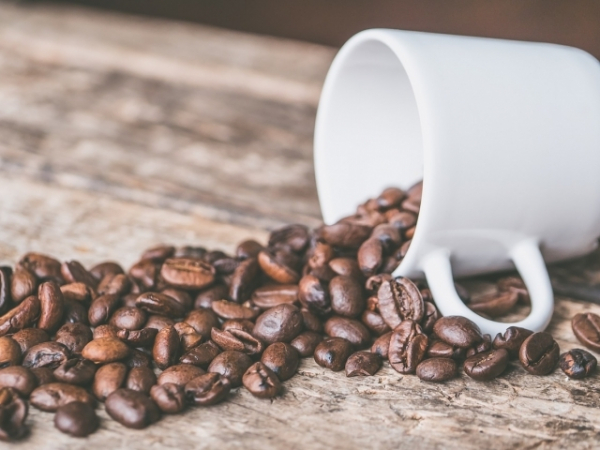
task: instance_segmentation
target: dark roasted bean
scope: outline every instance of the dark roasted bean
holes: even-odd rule
[[[183,308],[186,312],[192,309],[193,305],[192,298],[188,292],[180,289],[177,289],[170,287],[164,289],[162,288],[161,293],[169,296],[181,304]]]
[[[156,337],[159,332],[154,328],[144,328],[140,330],[130,330],[122,329],[117,332],[116,336],[128,344],[134,347],[144,347],[148,348],[153,346]]]
[[[122,387],[125,383],[127,375],[128,369],[125,364],[118,362],[114,362],[101,366],[96,372],[93,380],[92,391],[95,396],[98,400],[103,401],[113,392]]]
[[[163,370],[172,365],[178,360],[181,346],[178,333],[173,326],[169,326],[160,330],[156,336],[152,352],[153,359],[158,367]]]
[[[248,355],[237,351],[225,351],[216,356],[210,364],[207,372],[218,373],[229,379],[231,383],[231,387],[239,387],[242,383],[242,377],[245,372],[252,363],[252,361]]]
[[[206,373],[195,378],[186,384],[184,389],[187,402],[193,404],[203,406],[209,406],[221,402],[228,394],[232,386],[232,384],[229,378],[219,373]],[[240,380],[239,385],[241,385],[241,379],[242,375],[240,375]]]
[[[0,369],[0,390],[3,388],[12,388],[22,396],[27,398],[30,394],[38,385],[38,380],[31,370],[22,366],[11,366]]]
[[[562,354],[559,360],[559,366],[568,377],[574,379],[582,379],[592,374],[595,370],[597,366],[597,359],[590,353],[581,349],[573,349]]]
[[[61,278],[61,265],[59,261],[49,256],[37,253],[28,253],[23,256],[19,262],[19,265],[24,267],[33,272],[38,279],[42,280],[53,279],[57,279]]]
[[[247,333],[252,333],[254,326],[254,322],[247,320],[240,320],[233,319],[227,320],[220,326],[223,331],[227,331],[231,329],[235,329],[244,331]]]
[[[22,329],[31,326],[38,319],[40,312],[40,303],[38,297],[33,295],[28,297],[16,306],[0,317],[0,336],[16,332]]]
[[[302,305],[313,312],[320,314],[326,313],[330,311],[331,307],[329,292],[318,278],[312,275],[306,275],[299,281],[298,294],[298,298]]]
[[[282,304],[270,309],[266,311],[257,318],[253,333],[258,339],[268,344],[276,342],[289,342],[301,332],[303,327],[303,317],[299,309],[292,305],[286,304]]]
[[[297,283],[301,276],[291,267],[289,267],[281,256],[266,249],[260,252],[258,256],[258,262],[263,272],[268,276],[279,283],[284,284],[288,284]]]
[[[284,381],[292,377],[296,372],[300,361],[298,351],[292,345],[281,342],[277,342],[270,345],[266,348],[261,357],[261,362],[276,374],[279,380]]]
[[[83,266],[80,262],[74,260],[65,262],[61,266],[61,274],[63,278],[67,283],[71,283],[80,282],[85,284],[93,288],[97,286],[98,282]]]
[[[139,349],[131,349],[130,355],[122,361],[127,365],[128,368],[142,367],[146,367],[151,368],[152,366],[152,361],[151,356],[147,353]]]
[[[156,314],[166,316],[172,318],[176,318],[183,317],[187,311],[183,305],[175,299],[165,294],[153,292],[148,292],[140,295],[136,301],[136,307],[144,310],[151,314]]]
[[[108,396],[105,402],[105,409],[109,416],[125,427],[136,429],[143,429],[155,422],[160,418],[160,410],[154,401],[145,394],[140,392],[122,388],[115,391]]]
[[[388,353],[388,358],[391,365],[395,370],[401,373],[414,373],[418,364],[424,359],[428,344],[428,338],[422,331],[420,326],[412,320],[405,320],[399,326],[395,328],[391,335]]]
[[[416,371],[417,376],[423,381],[438,382],[446,381],[455,377],[457,373],[457,367],[456,362],[452,359],[440,357],[433,358],[423,361],[417,366]]]
[[[600,316],[593,313],[581,313],[574,316],[571,323],[573,332],[579,341],[585,346],[595,351],[600,351]]]
[[[360,322],[354,319],[349,319],[344,317],[332,316],[325,324],[324,329],[326,334],[331,337],[336,337],[345,339],[358,348],[362,348],[369,345],[371,339],[368,329]]]
[[[54,382],[42,385],[32,391],[29,399],[30,404],[43,411],[49,411],[54,412],[61,406],[77,401],[85,403],[94,408],[96,403],[92,396],[82,387],[70,384]]]
[[[88,404],[80,402],[72,402],[58,408],[55,415],[54,420],[55,427],[61,431],[74,437],[85,437],[95,432],[99,425],[99,420],[93,408]]]
[[[36,293],[37,285],[37,277],[29,270],[22,266],[18,265],[12,275],[11,280],[11,298],[13,302],[18,304],[28,297]],[[1,313],[7,312],[5,310]]]
[[[378,354],[365,351],[360,351],[350,355],[346,362],[345,371],[347,377],[364,376],[373,376],[380,368],[382,363],[381,358]]]
[[[197,346],[201,343],[203,339],[202,335],[197,332],[192,326],[185,322],[180,322],[173,325],[178,334],[180,339],[182,352],[185,352]]]
[[[2,336],[0,339],[0,368],[17,365],[21,363],[22,352],[19,343],[15,341],[12,337],[6,336]]]
[[[12,300],[11,297],[11,279],[13,271],[11,267],[5,266],[0,266],[0,315],[3,314],[10,308]]]
[[[213,342],[209,340],[192,349],[186,353],[180,358],[180,362],[186,364],[192,364],[206,369],[212,361],[221,351],[219,347]]]
[[[213,283],[215,279],[216,270],[211,264],[200,260],[188,258],[169,258],[163,264],[160,273],[163,279],[169,284],[175,287],[192,290],[201,289]]]
[[[458,347],[456,347],[439,340],[435,340],[430,342],[429,346],[427,350],[427,355],[432,358],[440,357],[445,358],[451,358],[457,360],[465,359],[464,358],[466,355],[466,349]]]
[[[255,290],[251,298],[253,304],[261,308],[266,309],[271,308],[280,304],[287,303],[292,304],[298,300],[298,291],[299,289],[297,285],[266,285]]]
[[[198,309],[190,312],[186,317],[184,321],[190,325],[205,339],[209,339],[213,327],[219,327],[219,321],[217,316],[214,311],[207,309]]]
[[[434,304],[429,302],[424,302],[425,309],[423,318],[421,322],[421,325],[425,333],[432,333],[434,325],[441,316],[439,312]]]
[[[358,264],[357,261],[351,258],[343,257],[331,259],[328,264],[335,274],[350,277],[354,279],[361,280],[362,278],[362,273]]]
[[[477,345],[467,349],[466,353],[466,357],[468,358],[477,354],[487,352],[492,349],[492,345],[491,338],[489,334],[485,334],[482,341]]]
[[[84,283],[77,282],[60,286],[61,293],[63,294],[63,299],[66,299],[83,303],[87,305],[97,296],[94,290]]]
[[[20,398],[17,392],[8,387],[0,389],[0,441],[9,441],[18,439],[26,435],[28,430],[25,423],[28,413],[28,407],[26,402]]]
[[[118,338],[108,337],[91,340],[83,349],[81,353],[83,357],[92,361],[97,364],[105,364],[126,359],[130,354],[130,348]]]
[[[81,385],[86,385],[90,383],[94,377],[96,370],[95,364],[89,360],[81,358],[73,358],[64,362],[54,370],[54,376],[57,381],[67,383]]]
[[[57,342],[48,341],[43,343],[38,344],[30,348],[24,356],[22,363],[23,366],[31,368],[44,367],[49,367],[54,369],[64,362],[69,358],[69,351],[66,346]]]
[[[473,379],[480,381],[486,381],[494,379],[504,372],[508,364],[509,360],[508,350],[503,349],[489,351],[476,354],[467,358],[464,363],[464,372]]]
[[[509,291],[504,293],[487,296],[480,298],[477,301],[473,300],[468,305],[471,310],[477,313],[486,315],[490,317],[498,317],[507,314],[516,304],[518,300],[518,293],[515,291]]]
[[[40,367],[31,369],[31,371],[37,379],[37,385],[40,386],[46,384],[55,382],[54,374],[52,369],[48,367]]]
[[[217,285],[207,288],[199,292],[194,302],[194,308],[206,308],[210,309],[213,301],[222,299],[227,298],[229,291],[228,287],[223,284],[217,284]]]
[[[374,275],[382,265],[383,261],[383,256],[384,250],[382,242],[378,239],[374,238],[369,238],[361,244],[357,255],[357,259],[361,272],[367,277]]]
[[[146,322],[147,316],[144,311],[135,307],[121,307],[114,312],[109,320],[109,324],[121,329],[130,330],[137,330],[142,328]]]
[[[414,283],[407,278],[402,277],[382,282],[377,292],[379,311],[384,320],[388,325],[392,329],[396,328],[403,320],[411,320],[419,323],[423,318],[425,311],[424,303],[420,292]]]
[[[142,260],[153,260],[158,262],[162,262],[175,254],[175,247],[168,245],[159,245],[145,250],[140,258]]]
[[[320,236],[323,240],[331,245],[338,247],[357,248],[370,236],[372,229],[370,226],[355,224],[347,222],[340,222],[329,226],[323,226],[319,231]]]
[[[362,287],[359,282],[349,277],[341,276],[336,276],[331,281],[329,285],[329,291],[331,302],[331,307],[334,312],[339,315],[352,318],[358,317],[365,308],[365,300],[363,296]]]
[[[119,329],[113,325],[107,324],[103,324],[105,325],[100,325],[95,328],[94,327],[93,336],[94,339],[98,339],[106,337],[111,337],[115,338],[119,336],[118,335]]]
[[[216,343],[220,348],[226,351],[231,350],[239,351],[251,355],[258,355],[262,353],[264,346],[262,342],[249,333],[239,329],[232,328],[226,331],[223,331],[213,327],[211,334],[212,341]]]
[[[188,382],[197,377],[206,373],[202,368],[189,364],[176,364],[166,369],[158,376],[157,383],[160,384],[170,383],[185,386]]]
[[[458,316],[447,316],[439,319],[435,324],[433,330],[438,338],[450,345],[462,348],[468,348],[476,345],[483,341],[483,337],[479,328],[474,322],[464,317]]]
[[[354,349],[353,345],[348,341],[342,338],[326,338],[317,345],[314,352],[314,359],[317,364],[323,367],[331,369],[333,371],[340,371],[344,369],[348,357],[353,353]]]
[[[88,311],[88,319],[90,324],[95,327],[96,326],[106,323],[115,310],[120,306],[120,298],[115,294],[106,294],[98,297],[92,301]]]
[[[150,390],[150,395],[161,411],[168,414],[175,414],[181,412],[185,408],[186,402],[185,391],[183,386],[170,383],[164,383],[166,384],[152,386]]]
[[[157,382],[157,378],[153,370],[149,367],[134,367],[129,370],[125,384],[125,387],[129,389],[149,394],[151,389]]]
[[[551,373],[555,369],[559,359],[560,353],[559,346],[550,334],[545,332],[539,332],[533,334],[524,340],[519,351],[519,358],[524,368],[530,373],[534,375],[545,375]]]
[[[376,312],[368,310],[365,310],[362,315],[361,318],[362,323],[371,331],[378,336],[386,333],[390,331],[390,327],[386,324],[381,315]]]
[[[207,251],[204,247],[194,246],[182,246],[184,247],[177,248],[174,255],[176,257],[182,257],[199,259],[203,259],[206,255]]]
[[[276,374],[264,364],[261,362],[257,362],[250,366],[242,377],[243,384],[251,394],[259,398],[272,398],[280,394],[282,390],[282,385]]]
[[[305,331],[293,339],[289,344],[297,350],[301,357],[308,357],[313,356],[315,350],[318,344],[323,340],[323,336],[317,332],[311,331]]]
[[[110,261],[105,261],[107,262],[100,263],[91,268],[89,272],[95,278],[99,281],[103,279],[106,275],[110,274],[115,275],[124,273],[123,269],[118,263]]]
[[[156,287],[157,280],[161,266],[160,264],[151,260],[141,260],[132,266],[129,270],[128,274],[136,283],[144,288],[143,290],[152,289]]]
[[[389,347],[392,333],[391,331],[384,334],[377,338],[371,347],[371,352],[376,354],[380,356],[380,357],[384,359],[388,359]]]
[[[300,252],[304,250],[310,241],[310,236],[308,228],[306,226],[298,224],[293,224],[278,229],[271,232],[268,244],[271,248],[283,244],[287,246],[296,252]]]
[[[167,326],[176,324],[174,320],[165,316],[157,315],[150,315],[146,323],[146,328],[154,328],[158,331],[163,328]]]
[[[500,291],[512,291],[517,293],[520,302],[529,306],[530,302],[529,294],[527,288],[521,278],[513,276],[509,276],[497,280],[496,285]]]
[[[257,308],[251,308],[231,301],[223,300],[217,300],[212,303],[212,309],[221,319],[235,319],[252,320],[256,318],[261,311]]]
[[[254,240],[247,240],[238,244],[236,251],[236,257],[243,260],[250,258],[256,258],[259,252],[264,249],[263,245]]]
[[[97,288],[97,292],[101,295],[108,294],[114,294],[120,296],[125,295],[129,293],[132,287],[132,282],[128,275],[122,274],[112,275],[114,274],[109,274],[104,277],[99,284]]]
[[[302,308],[301,313],[303,317],[303,321],[304,329],[307,330],[316,332],[321,333],[323,330],[323,325],[320,319],[314,314],[306,308]]]
[[[248,258],[237,266],[233,274],[229,291],[229,297],[236,302],[244,302],[249,298],[256,287],[259,280],[260,267],[256,258]]]
[[[81,323],[87,325],[89,324],[88,316],[88,312],[83,304],[80,302],[68,299],[65,299],[64,304],[64,310],[63,323]]]

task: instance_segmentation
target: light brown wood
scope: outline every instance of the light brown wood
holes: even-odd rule
[[[51,7],[20,8],[0,3],[0,263],[14,264],[25,251],[40,251],[64,259],[76,258],[88,265],[110,258],[129,266],[145,248],[158,243],[192,244],[232,251],[237,242],[250,236],[265,242],[268,228],[292,220],[314,225],[320,221],[311,163],[311,140],[317,93],[333,53],[331,49],[186,25]],[[216,407],[191,409],[182,415],[167,417],[144,431],[129,430],[108,419],[101,407],[101,430],[87,439],[73,439],[53,429],[52,415],[31,408],[31,435],[13,448],[258,448],[262,449],[297,448],[499,448],[596,447],[600,435],[599,374],[582,381],[569,380],[559,370],[547,377],[528,376],[516,363],[496,381],[481,384],[464,376],[441,385],[423,383],[414,376],[402,376],[386,365],[375,377],[351,378],[322,369],[311,360],[304,360],[297,376],[285,383],[285,395],[272,401],[254,399],[245,389],[234,390],[230,400]],[[570,317],[580,311],[600,312],[600,306],[557,297],[556,312],[550,328],[563,351],[578,345],[570,328]],[[244,85],[247,70],[249,82],[263,78],[274,81],[262,87]],[[214,66],[224,74],[223,80],[212,79]],[[159,67],[172,61],[178,69],[171,72]]]

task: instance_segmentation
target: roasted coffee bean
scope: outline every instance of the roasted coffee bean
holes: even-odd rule
[[[216,343],[220,348],[226,351],[231,350],[239,351],[251,355],[258,355],[262,353],[264,346],[262,342],[253,336],[251,334],[239,329],[232,328],[226,331],[223,331],[213,327],[211,334],[212,341]]]
[[[226,253],[220,250],[213,250],[205,253],[203,257],[201,259],[206,262],[210,264],[212,264],[221,259],[230,257],[226,254]]]
[[[214,373],[210,372],[199,376],[190,381],[186,384],[184,389],[186,398],[188,403],[203,406],[208,406],[216,404],[225,399],[231,389],[232,384],[229,378],[219,373]],[[241,379],[242,375],[240,374],[240,380],[238,385],[241,385]]]
[[[137,299],[136,304],[137,308],[144,310],[151,314],[157,314],[173,318],[183,317],[185,315],[186,311],[185,307],[175,299],[165,294],[153,292],[142,293]]]
[[[252,363],[252,361],[249,356],[244,353],[236,351],[225,351],[216,356],[210,364],[208,368],[208,372],[220,374],[229,379],[232,387],[239,387],[242,383],[242,377],[245,372]]]
[[[37,385],[40,386],[46,384],[55,382],[56,380],[54,376],[53,369],[46,367],[39,367],[37,368],[30,369],[32,373],[33,373],[37,380]]]
[[[37,321],[40,313],[40,303],[38,297],[33,295],[28,297],[16,306],[0,317],[0,336],[16,332],[32,325]]]
[[[38,385],[38,380],[31,370],[22,366],[11,366],[0,369],[0,390],[3,388],[12,388],[22,396],[27,398],[30,394]]]
[[[345,371],[347,377],[364,376],[373,376],[380,368],[382,363],[381,358],[378,354],[365,351],[360,351],[350,355],[346,362]]]
[[[415,226],[417,221],[417,217],[414,213],[407,211],[401,211],[397,209],[392,209],[385,212],[385,216],[389,224],[395,228],[400,232],[404,232],[409,229]]]
[[[21,302],[26,298],[36,293],[37,285],[37,279],[34,273],[33,273],[23,266],[18,265],[12,275],[10,288],[11,292],[11,298],[14,303],[17,304]],[[7,309],[1,312],[6,313]]]
[[[20,398],[16,392],[10,388],[2,388],[0,391],[0,441],[9,441],[18,439],[26,435],[28,429],[25,424],[28,413],[28,407],[26,402]]]
[[[330,311],[331,307],[329,292],[318,278],[312,275],[306,275],[299,281],[298,292],[298,299],[304,307],[318,314],[323,314]]]
[[[331,302],[331,307],[334,312],[339,315],[352,318],[358,317],[365,308],[365,300],[363,296],[362,287],[359,282],[349,277],[341,276],[336,276],[331,281],[329,285],[329,291]]]
[[[405,320],[399,326],[395,328],[391,335],[388,353],[389,362],[394,369],[400,373],[406,374],[415,372],[416,368],[423,359],[427,349],[428,343],[428,339],[418,324],[411,320]]]
[[[214,267],[210,264],[200,260],[188,258],[169,258],[163,264],[160,273],[162,277],[168,284],[178,288],[192,290],[201,289],[213,283],[215,279],[216,271]]]
[[[152,347],[158,332],[155,328],[144,328],[140,330],[130,330],[122,329],[117,332],[117,337],[128,344],[134,347]]]
[[[165,316],[157,315],[150,315],[146,323],[146,328],[154,328],[158,331],[163,328],[170,325],[175,325],[175,321],[172,319]]]
[[[432,358],[440,357],[441,358],[451,358],[457,360],[461,360],[465,358],[467,349],[456,347],[439,340],[430,341],[427,351],[427,355]]]
[[[124,270],[118,263],[110,261],[100,263],[96,265],[89,270],[90,274],[98,281],[102,280],[106,275],[110,274],[115,275],[120,274],[124,274]]]
[[[69,323],[62,326],[56,333],[55,341],[65,345],[71,353],[80,353],[83,349],[93,338],[92,332],[89,327],[80,323]]]
[[[117,338],[109,337],[94,339],[87,344],[83,349],[81,353],[83,357],[92,361],[97,364],[104,364],[112,362],[124,360],[130,355],[130,349],[127,345]]]
[[[372,229],[370,226],[355,224],[347,222],[339,222],[329,226],[323,226],[318,232],[322,239],[329,244],[337,247],[352,248],[357,248],[370,236]]]
[[[288,303],[292,304],[298,300],[298,291],[299,289],[297,285],[269,285],[258,288],[254,291],[251,298],[253,304],[261,308],[266,309],[274,307],[280,304]]]
[[[247,240],[238,244],[235,254],[238,259],[244,260],[250,258],[256,258],[259,252],[264,249],[263,245],[254,240]]]
[[[24,267],[31,271],[39,279],[44,281],[51,279],[55,280],[61,278],[61,263],[57,260],[46,255],[31,252],[24,255],[19,262],[19,265]]]
[[[314,354],[314,359],[317,364],[333,371],[340,371],[344,369],[347,360],[354,350],[353,345],[348,341],[346,339],[333,337],[335,338],[327,338],[320,342],[315,349]]]
[[[486,381],[494,379],[504,372],[509,362],[509,355],[507,350],[503,349],[499,349],[476,354],[467,358],[464,363],[464,372],[473,379],[480,381]]]
[[[3,314],[10,308],[12,299],[11,298],[11,286],[12,268],[7,266],[0,266],[0,315]]]
[[[125,364],[118,362],[114,362],[101,366],[97,371],[93,379],[92,392],[98,400],[103,401],[113,392],[122,387],[125,383],[127,377],[128,369]]]
[[[381,194],[376,199],[378,206],[383,209],[387,209],[399,206],[406,197],[406,193],[402,190],[398,188],[391,187],[383,190]]]
[[[238,320],[232,319],[230,320],[226,320],[221,326],[221,330],[226,331],[232,329],[241,330],[247,333],[252,333],[254,326],[254,322],[247,320]]]
[[[401,246],[394,256],[395,256],[397,260],[402,260],[406,255],[409,249],[412,242],[412,240],[408,238]]]
[[[289,342],[301,332],[303,327],[303,317],[299,309],[292,305],[286,304],[282,304],[270,309],[266,311],[257,318],[253,333],[255,337],[264,342],[270,344],[276,342]]]
[[[218,317],[215,312],[209,309],[197,309],[190,312],[186,317],[184,321],[190,325],[205,339],[210,339],[211,332],[212,328],[220,326]]]
[[[96,297],[96,292],[86,284],[77,282],[78,283],[71,283],[64,285],[60,286],[61,293],[63,294],[63,299],[67,299],[83,303],[87,305]]]
[[[148,317],[144,311],[135,307],[121,307],[114,312],[109,320],[109,324],[121,329],[130,330],[137,330],[142,329]]]
[[[160,330],[156,336],[152,352],[153,359],[158,367],[163,370],[172,365],[179,359],[180,347],[179,335],[173,326],[169,326]]]
[[[600,351],[600,316],[593,313],[581,313],[574,316],[571,323],[573,332],[579,341],[585,346],[595,351]]]
[[[93,339],[99,339],[107,337],[117,338],[118,336],[119,329],[113,325],[107,324],[103,324],[105,325],[100,325],[95,328],[93,332]]]
[[[54,370],[54,377],[59,382],[81,385],[87,385],[92,381],[96,372],[96,366],[92,361],[81,358],[73,358],[64,362]]]
[[[192,309],[193,305],[193,300],[189,293],[183,290],[169,287],[168,288],[162,289],[161,293],[169,296],[179,302],[182,306],[186,312]]]
[[[376,273],[383,263],[384,247],[382,243],[379,239],[371,237],[362,243],[358,251],[357,259],[361,272],[367,277],[374,275]]]
[[[175,247],[168,245],[159,245],[145,250],[140,258],[142,260],[153,260],[158,262],[162,262],[166,259],[172,257],[175,253]]]
[[[573,349],[562,354],[559,360],[559,366],[568,377],[574,379],[582,379],[592,374],[595,370],[597,366],[597,359],[590,353],[581,349]]]
[[[376,335],[381,335],[391,331],[389,326],[386,324],[381,315],[373,311],[365,310],[362,315],[361,318],[362,323],[371,331]]]
[[[155,422],[160,418],[160,410],[154,401],[144,393],[128,389],[122,388],[113,392],[106,398],[105,405],[105,409],[109,416],[122,425],[129,428],[138,429],[143,429]]]
[[[482,353],[488,352],[492,349],[492,345],[491,338],[489,334],[485,334],[482,341],[477,345],[467,349],[466,353],[466,357],[468,358],[477,354]]]
[[[6,336],[2,336],[0,339],[0,368],[11,366],[14,366],[20,364],[22,356],[22,352],[19,343],[15,341],[12,337]]]
[[[511,359],[514,359],[518,357],[519,350],[524,340],[534,332],[523,328],[511,326],[506,329],[504,335],[498,333],[493,342],[493,349],[503,349],[507,350]]]
[[[310,256],[308,260],[308,266],[312,269],[316,269],[321,268],[327,265],[330,260],[334,257],[335,253],[334,248],[330,245],[322,241],[317,240],[314,245],[309,252]]]
[[[54,421],[55,427],[64,433],[76,437],[85,437],[95,432],[99,425],[99,420],[93,408],[88,404],[80,402],[72,402],[58,408],[54,417]]]
[[[328,265],[333,271],[336,275],[347,276],[358,280],[362,280],[362,273],[358,264],[357,261],[351,258],[343,257],[338,257],[340,258],[335,258],[329,261]]]
[[[129,369],[137,367],[145,367],[152,368],[152,360],[150,355],[139,349],[131,349],[130,354],[127,358],[123,360],[123,361]]]
[[[298,224],[293,224],[278,229],[271,232],[268,243],[269,247],[274,247],[282,244],[287,246],[292,250],[296,252],[301,252],[306,248],[310,240],[310,234],[308,229],[306,226]]]
[[[85,284],[95,289],[98,283],[98,282],[83,266],[80,262],[74,260],[65,262],[61,266],[61,274],[63,278],[67,283],[71,283],[80,282]]]
[[[129,389],[149,394],[151,389],[157,382],[157,378],[153,370],[149,367],[134,367],[129,370],[125,384],[125,387]]]
[[[233,274],[229,292],[229,297],[236,302],[243,302],[250,298],[252,293],[256,287],[259,280],[260,267],[256,258],[248,258],[237,266]]]
[[[384,320],[388,325],[392,329],[396,328],[403,320],[411,320],[418,323],[422,320],[425,312],[425,306],[420,292],[416,285],[407,278],[400,277],[387,281],[383,281],[377,292],[379,311]]]
[[[270,345],[266,348],[261,357],[261,362],[276,374],[279,380],[284,381],[292,377],[296,372],[300,361],[298,351],[292,345],[281,342],[277,342]]]
[[[22,365],[29,368],[44,367],[49,367],[54,369],[67,360],[70,356],[69,351],[66,346],[57,342],[53,342],[49,341],[35,345],[29,349],[23,358]]]
[[[192,326],[185,322],[180,322],[173,325],[178,334],[180,339],[182,352],[185,352],[197,346],[201,343],[203,339],[202,335],[197,332]]]
[[[135,264],[129,269],[128,274],[135,283],[143,288],[142,290],[155,289],[157,281],[161,268],[161,264],[151,260],[141,260]]]
[[[206,369],[212,361],[221,351],[219,347],[213,342],[209,340],[192,349],[186,353],[180,358],[180,362],[184,364],[192,364]]]
[[[319,343],[323,340],[323,336],[317,332],[311,331],[305,331],[293,339],[289,344],[296,349],[301,357],[309,357],[313,355],[316,348]]]
[[[181,412],[185,408],[186,402],[185,391],[183,386],[170,383],[164,383],[166,384],[152,386],[150,390],[150,395],[161,411],[161,412],[169,414],[175,414]]]
[[[261,398],[272,398],[280,394],[282,390],[282,386],[276,374],[264,364],[261,362],[256,362],[246,370],[243,376],[243,384],[250,393],[256,397]]]
[[[307,309],[302,307],[301,312],[303,317],[303,321],[304,329],[308,331],[312,331],[320,333],[323,331],[323,325],[319,317]]]
[[[477,301],[473,299],[468,305],[471,310],[477,313],[486,315],[493,318],[502,316],[508,313],[516,304],[518,300],[518,293],[515,291],[508,291],[499,295],[495,294],[490,296],[486,296],[479,299]]]
[[[450,345],[462,348],[468,348],[476,345],[483,341],[483,337],[479,328],[474,322],[464,317],[458,316],[447,316],[439,319],[435,324],[433,330],[438,338]]]
[[[222,299],[227,298],[229,291],[228,286],[222,284],[218,284],[207,288],[201,291],[198,294],[194,302],[194,308],[206,308],[210,309],[213,301]]]
[[[457,375],[457,366],[455,360],[448,358],[438,357],[436,358],[432,358],[421,362],[416,369],[416,374],[422,381],[437,382],[443,382],[453,378]]]
[[[369,292],[376,295],[378,291],[383,283],[393,280],[392,275],[385,273],[374,275],[366,279],[365,285],[365,289]]]
[[[371,352],[378,355],[384,359],[388,359],[389,347],[392,333],[391,331],[384,334],[377,338],[371,347]]]
[[[500,291],[512,291],[517,293],[520,302],[526,305],[530,305],[530,299],[528,291],[522,279],[518,277],[514,276],[508,276],[500,279],[496,281],[496,285]]]
[[[257,308],[251,308],[231,301],[223,300],[217,300],[212,303],[212,309],[221,319],[232,319],[253,320],[260,314],[260,310]]]
[[[284,260],[280,255],[269,250],[265,249],[260,252],[258,256],[258,262],[263,272],[272,279],[282,284],[288,284],[297,283],[300,278],[300,275],[293,268],[288,266]]]
[[[114,294],[120,296],[127,295],[130,291],[132,286],[132,282],[128,275],[122,274],[112,275],[114,274],[109,274],[104,277],[99,284],[97,288],[97,292],[101,295],[108,294]]]
[[[68,299],[65,299],[64,304],[64,308],[63,323],[81,323],[87,325],[89,324],[88,316],[88,312],[83,304],[80,302]]]
[[[170,383],[185,386],[188,382],[197,377],[206,373],[202,368],[189,364],[176,364],[164,370],[158,377],[157,383],[160,384]]]
[[[184,246],[176,249],[174,257],[182,257],[199,259],[203,259],[206,255],[207,251],[204,247],[196,246]]]
[[[85,403],[94,408],[96,403],[92,396],[82,387],[70,384],[56,382],[42,385],[32,391],[29,399],[30,404],[43,411],[47,411],[54,412],[60,407],[69,403],[78,401]]]
[[[92,301],[88,311],[88,319],[90,324],[94,327],[108,322],[109,318],[120,305],[120,298],[114,294],[106,294],[98,297]]]
[[[559,346],[550,334],[545,332],[537,332],[525,339],[522,344],[519,351],[519,359],[525,370],[534,375],[546,375],[554,371],[558,362],[560,354]]]
[[[328,336],[346,339],[349,342],[359,348],[363,348],[369,344],[371,339],[368,329],[360,322],[356,320],[338,316],[334,316],[326,321],[324,328],[325,332]]]

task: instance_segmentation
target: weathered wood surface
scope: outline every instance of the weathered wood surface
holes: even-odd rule
[[[320,219],[312,172],[311,137],[318,91],[333,53],[331,49],[192,26],[94,13],[81,10],[50,8],[23,9],[0,3],[0,263],[14,264],[20,254],[32,249],[90,264],[109,258],[132,264],[142,249],[160,242],[199,244],[230,251],[238,240],[253,237],[265,241],[267,228],[292,220],[315,225]],[[323,370],[311,360],[303,361],[299,375],[285,383],[285,394],[271,402],[256,399],[242,389],[235,390],[229,402],[210,408],[197,408],[177,416],[163,418],[160,423],[143,431],[127,430],[101,413],[101,430],[86,440],[70,438],[53,429],[52,415],[31,409],[31,436],[14,448],[262,448],[497,448],[596,447],[600,434],[600,375],[581,381],[569,380],[559,371],[548,377],[529,376],[515,364],[504,377],[488,383],[476,383],[465,376],[441,385],[423,383],[413,376],[402,376],[386,366],[375,377],[347,379],[343,374]],[[550,328],[564,351],[578,345],[570,329],[570,317],[579,311],[600,311],[597,305],[557,297],[556,313]],[[588,269],[585,280],[593,283],[598,272]]]

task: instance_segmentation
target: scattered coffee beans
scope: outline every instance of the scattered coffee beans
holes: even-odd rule
[[[64,405],[58,408],[54,417],[54,423],[56,428],[65,433],[75,437],[84,437],[94,432],[98,428],[99,422],[98,418],[93,408],[88,404],[81,402],[75,401]]]

